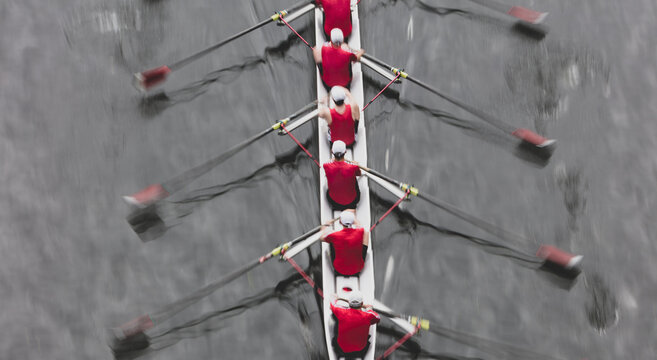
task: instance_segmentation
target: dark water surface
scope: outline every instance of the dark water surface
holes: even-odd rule
[[[66,1],[6,0],[0,4],[0,78],[2,169],[0,236],[0,359],[113,359],[105,330],[176,300],[319,224],[316,166],[287,138],[269,135],[161,205],[167,229],[157,240],[143,243],[125,222],[130,210],[119,197],[172,176],[224,150],[313,100],[315,81],[311,53],[286,28],[270,25],[175,73],[160,92],[144,98],[130,86],[131,73],[176,60],[243,29],[291,4],[285,1]],[[379,225],[374,234],[377,297],[400,312],[424,315],[442,326],[563,359],[654,359],[657,334],[656,196],[657,176],[657,39],[657,6],[652,0],[604,1],[512,1],[516,4],[548,12],[549,35],[539,43],[512,30],[509,20],[466,0],[361,1],[362,44],[367,51],[483,111],[559,140],[559,147],[549,163],[540,167],[517,156],[514,139],[406,81],[367,108],[369,165],[531,240],[511,245],[531,254],[544,242],[584,255],[584,273],[569,291],[558,287],[522,261],[471,241],[473,237],[500,240],[417,199]],[[151,348],[122,358],[167,359],[321,359],[325,357],[320,308],[312,291],[288,264],[271,261],[150,331]],[[456,341],[426,333],[416,340],[434,358],[513,359],[528,356],[503,354],[503,345],[491,344],[486,353],[474,346],[487,344],[453,332]],[[377,186],[372,186],[373,216],[379,217],[395,199]],[[384,320],[376,347],[379,355],[396,340],[391,323]],[[366,99],[372,98],[386,82],[366,69]],[[317,248],[296,260],[317,275]],[[313,39],[311,16],[292,23],[305,38]],[[295,135],[316,153],[312,126],[305,126]],[[415,358],[408,349],[400,349],[392,358]],[[453,114],[456,119],[437,116],[442,111]]]

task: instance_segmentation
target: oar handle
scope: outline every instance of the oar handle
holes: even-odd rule
[[[361,56],[375,63],[380,66],[384,67],[385,68],[391,69],[393,68],[389,65],[378,59],[374,57],[369,54],[366,53]]]
[[[294,239],[287,243],[289,245],[288,247],[296,244],[304,240],[310,236],[316,233],[322,229],[322,227],[330,225],[336,221],[339,220],[339,216],[335,218],[330,220],[314,228],[300,236]]]
[[[417,327],[419,323],[420,328],[424,330],[430,330],[430,321],[421,317],[412,315],[397,314],[373,306],[373,310],[380,314],[393,318],[398,318],[407,321],[413,325]]]
[[[373,175],[381,178],[397,186],[398,186],[404,190],[408,189],[403,187],[408,185],[396,180],[370,168],[363,166],[359,164],[356,164],[360,169],[369,173]],[[416,195],[418,194],[413,194]]]

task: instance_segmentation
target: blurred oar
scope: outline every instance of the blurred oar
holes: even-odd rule
[[[156,85],[165,81],[169,73],[181,68],[190,63],[204,56],[230,42],[259,28],[271,22],[274,22],[279,20],[290,12],[311,4],[311,2],[305,1],[292,6],[288,9],[277,12],[270,17],[249,28],[244,30],[225,39],[218,43],[198,52],[171,64],[158,67],[138,73],[134,73],[134,84],[140,91],[145,91]],[[306,9],[308,12],[310,9]]]
[[[491,9],[498,12],[503,13],[528,23],[534,24],[538,24],[542,22],[548,14],[547,12],[540,12],[519,6],[510,6],[503,3],[492,0],[469,0],[478,4]]]
[[[543,152],[549,157],[556,146],[556,140],[548,139],[543,137],[528,129],[520,128],[516,128],[511,125],[506,123],[501,120],[474,108],[462,102],[443,93],[421,81],[414,78],[402,70],[391,66],[379,60],[368,54],[364,54],[363,57],[370,60],[375,63],[390,70],[394,75],[399,74],[403,77],[438,96],[478,117],[501,130],[510,134],[532,145]]]
[[[176,192],[183,188],[188,184],[241,151],[251,144],[273,131],[281,129],[281,124],[287,124],[291,119],[295,119],[312,108],[316,106],[316,100],[286,118],[280,120],[265,130],[235,145],[225,152],[218,156],[209,160],[204,163],[186,171],[179,175],[160,184],[153,184],[131,195],[122,198],[130,204],[143,208]],[[295,128],[317,116],[319,110],[315,109],[293,123]]]
[[[476,3],[502,13],[514,19],[513,29],[535,39],[540,40],[544,38],[549,31],[548,27],[540,23],[547,15],[547,13],[542,13],[516,6],[510,7],[504,4],[489,1],[477,0],[470,0]],[[471,11],[467,10],[463,10],[451,8],[445,8],[432,6],[421,0],[416,0],[422,9],[441,15],[445,15],[454,12],[460,12],[467,13]]]
[[[300,251],[295,245],[300,244],[298,247],[306,248],[320,239],[321,235],[320,231],[322,226],[320,225],[295,239],[281,245],[264,255],[248,263],[220,279],[203,287],[186,297],[164,307],[159,310],[149,314],[145,314],[125,323],[117,328],[112,329],[113,334],[118,342],[125,340],[130,337],[138,335],[164,321],[168,319],[229,283],[265,262],[273,257],[284,254],[289,257],[294,255],[286,255],[286,250],[293,247],[291,250],[295,250],[294,254]],[[338,219],[334,219],[327,223],[328,225]]]
[[[502,239],[511,239],[517,243],[528,244],[530,241],[517,234],[510,232],[466,212],[449,203],[440,200],[432,196],[421,193],[417,188],[389,177],[376,171],[358,164],[362,170],[372,174],[393,184],[405,191],[410,190],[410,194],[422,199],[437,207],[478,227]],[[580,267],[583,257],[580,255],[573,255],[550,245],[543,245],[538,249],[537,256],[545,260],[543,266],[545,270],[549,270],[557,275],[568,278],[575,278],[581,271]]]
[[[414,326],[419,326],[421,330],[427,331],[465,345],[475,348],[493,355],[507,358],[520,359],[547,360],[557,360],[558,358],[551,356],[524,349],[511,345],[491,340],[472,334],[451,329],[437,325],[433,322],[423,318],[396,313],[386,306],[375,299],[373,302],[373,310],[380,314],[385,316],[396,322],[400,320],[405,321]]]
[[[523,32],[528,35],[541,40],[549,31],[547,26],[540,24],[549,13],[543,12],[539,12],[519,6],[510,6],[496,1],[488,0],[470,0],[470,1],[489,8],[498,12],[503,13],[514,18],[518,19],[514,25],[517,30]]]

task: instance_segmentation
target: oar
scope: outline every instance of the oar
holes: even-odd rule
[[[478,227],[502,239],[511,239],[517,243],[527,244],[529,241],[520,235],[510,232],[472,215],[460,209],[453,205],[426,194],[422,193],[415,187],[401,182],[362,165],[357,165],[363,170],[396,185],[401,189],[405,191],[409,190],[410,194],[422,199],[437,207]],[[580,267],[583,257],[580,255],[573,255],[550,245],[541,245],[537,252],[537,256],[546,260],[542,267],[560,276],[568,278],[575,278],[581,271]]]
[[[476,3],[502,13],[514,19],[513,29],[535,39],[540,40],[544,38],[549,31],[547,26],[540,24],[547,14],[516,6],[510,7],[504,4],[489,1],[475,0],[470,0]],[[454,12],[460,12],[467,13],[470,11],[455,9],[447,9],[434,7],[420,0],[416,0],[422,9],[442,15]]]
[[[128,338],[142,333],[147,330],[168,319],[229,283],[260,265],[273,257],[286,253],[286,250],[293,247],[297,253],[295,245],[304,242],[298,246],[306,248],[321,238],[321,228],[337,220],[336,218],[323,225],[318,226],[293,240],[280,245],[264,255],[247,263],[243,266],[220,279],[207,285],[188,296],[174,302],[152,313],[142,315],[111,330],[118,341],[122,341]]]
[[[395,74],[401,74],[401,77],[407,79],[412,82],[455,105],[460,107],[465,110],[487,122],[501,130],[508,133],[541,150],[546,152],[550,156],[556,146],[556,140],[548,139],[528,129],[522,128],[516,128],[492,116],[474,108],[462,102],[443,93],[421,81],[414,78],[402,70],[391,66],[379,60],[368,54],[364,54],[363,57],[370,60],[375,63],[388,69]]]
[[[524,349],[511,345],[483,338],[477,335],[451,329],[437,325],[432,321],[420,317],[396,313],[386,306],[374,299],[373,304],[373,310],[380,314],[395,320],[399,320],[406,321],[414,326],[419,326],[421,330],[428,331],[436,335],[444,337],[454,341],[480,350],[497,356],[518,359],[555,360],[559,358]]]
[[[156,85],[165,81],[168,74],[204,56],[230,42],[238,38],[264,26],[269,23],[277,21],[289,13],[305,6],[312,2],[304,1],[293,6],[288,9],[277,12],[275,14],[251,27],[229,37],[216,44],[209,47],[171,64],[161,66],[138,73],[134,73],[134,84],[140,91],[145,91]]]
[[[506,14],[510,16],[531,24],[538,24],[542,22],[548,14],[547,12],[540,12],[519,6],[510,6],[503,3],[492,0],[469,0],[478,4],[491,9],[498,12]]]
[[[160,184],[153,184],[129,196],[123,196],[123,199],[130,204],[140,207],[145,207],[167,197],[183,188],[188,184],[230,158],[256,141],[268,134],[281,128],[281,124],[287,124],[291,119],[295,119],[312,108],[316,106],[317,101],[314,101],[291,115],[278,121],[270,127],[255,135],[235,145],[225,152],[218,156],[209,160],[204,163],[186,171],[179,175]],[[292,124],[295,128],[317,116],[317,109],[316,109]]]

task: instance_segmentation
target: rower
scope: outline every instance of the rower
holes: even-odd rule
[[[351,62],[360,61],[361,57],[365,52],[362,48],[354,53],[344,41],[343,33],[340,29],[334,28],[330,34],[330,41],[321,46],[316,46],[313,50],[314,59],[319,69],[323,83],[327,90],[334,86],[350,87],[352,76]]]
[[[345,39],[348,39],[352,31],[351,0],[316,0],[316,4],[323,9],[323,15],[324,33],[326,38],[330,37],[330,32],[333,28],[337,28],[341,30]]]
[[[369,232],[362,228],[355,216],[355,210],[344,210],[340,215],[340,223],[344,229],[326,234],[327,229],[325,228],[321,238],[322,241],[331,244],[331,255],[334,271],[338,276],[351,276],[358,275],[364,267],[365,261],[367,254],[369,239]]]
[[[327,107],[319,109],[319,117],[325,120],[328,126],[328,140],[331,142],[339,140],[344,142],[348,148],[353,145],[356,139],[356,135],[358,128],[358,124],[360,117],[360,110],[358,104],[347,89],[340,86],[335,86],[330,90],[330,95],[335,105],[331,110]]]
[[[360,199],[360,191],[356,177],[361,175],[360,168],[356,165],[351,164],[345,161],[344,157],[346,153],[346,146],[343,141],[337,140],[332,144],[332,153],[334,157],[333,161],[323,164],[323,168],[326,174],[328,187],[326,195],[328,201],[333,209],[340,211],[348,209],[355,209]]]
[[[347,295],[348,299],[340,299],[335,295],[330,307],[337,321],[337,326],[334,326],[333,346],[339,356],[350,358],[363,358],[367,353],[369,346],[369,326],[379,323],[380,317],[376,312],[372,310],[371,305],[363,305],[363,298],[359,291],[353,290]],[[341,305],[345,302],[348,302],[348,307]]]

